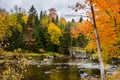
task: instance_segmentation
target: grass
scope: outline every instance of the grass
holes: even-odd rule
[[[72,46],[73,50],[80,52],[86,52],[83,48],[77,47],[73,47]]]
[[[63,55],[59,53],[53,52],[47,51],[49,52],[41,53],[31,53],[33,52],[29,53],[24,53],[12,52],[2,51],[0,54],[1,55],[9,56],[18,55],[23,55],[27,54],[27,56],[37,57],[42,56],[53,56],[62,57]]]
[[[46,52],[44,53],[30,53],[27,55],[32,56],[37,56],[35,57],[39,56],[37,57],[42,56],[55,56],[62,57],[64,55],[54,52]]]

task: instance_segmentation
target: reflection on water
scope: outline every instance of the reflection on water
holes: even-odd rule
[[[52,65],[31,65],[27,67],[27,72],[23,75],[25,75],[25,80],[81,80],[82,77],[83,79],[84,75],[86,75],[88,76],[84,76],[89,78],[90,78],[94,76],[95,77],[99,77],[100,73],[101,72],[97,69],[93,69],[81,68],[76,65],[68,65],[66,64],[56,65],[50,64]],[[59,63],[57,62],[61,63],[65,62],[66,63],[69,61],[67,60],[60,60],[59,62],[57,58],[57,61],[53,61],[56,63]],[[81,73],[82,71],[82,75]]]
[[[87,60],[81,59],[66,59],[62,58],[61,60],[61,58],[57,59],[59,58],[55,58],[53,59],[49,59],[51,60],[46,63],[46,61],[41,60],[35,61],[21,62],[21,64],[17,62],[11,61],[6,62],[2,60],[0,64],[0,80],[2,80],[3,76],[7,77],[3,80],[17,80],[15,79],[22,80],[100,80],[100,77],[99,64],[92,61],[85,59]],[[116,74],[116,72],[119,68],[119,66],[115,65],[114,66],[108,65],[106,67],[106,75],[109,75]],[[20,75],[21,75],[20,79],[18,79]],[[4,72],[6,73],[8,74],[4,74]],[[27,66],[24,65],[29,65]]]
[[[79,80],[78,69],[76,66],[60,65],[62,66],[49,65],[45,65],[47,66],[43,65],[39,67],[35,66],[30,66],[29,65],[28,70],[25,74],[25,80]]]

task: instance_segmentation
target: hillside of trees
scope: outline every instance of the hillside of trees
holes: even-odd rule
[[[26,12],[22,11],[22,8],[18,8],[16,5],[17,9],[15,7],[14,12],[11,13],[4,10],[5,9],[0,9],[0,19],[1,17],[0,24],[0,40],[1,48],[8,51],[13,51],[19,49],[21,49],[23,52],[27,50],[30,52],[39,52],[40,48],[41,49],[48,51],[60,52],[61,53],[68,54],[68,49],[73,46],[78,46],[82,48],[87,44],[88,39],[80,32],[80,28],[82,25],[82,18],[80,22],[75,22],[75,20],[71,20],[71,22],[67,22],[65,18],[59,18],[59,15],[57,15],[57,11],[53,8],[49,9],[49,14],[46,14],[46,12],[41,11],[39,15],[38,14],[34,6],[32,6],[29,10],[29,12]]]
[[[83,20],[83,17],[80,17],[80,20],[76,22],[73,18],[71,21],[67,21],[64,17],[59,17],[55,8],[50,8],[49,11],[49,15],[48,13],[47,15],[45,11],[41,11],[39,14],[33,5],[31,7],[28,12],[23,11],[22,8],[17,7],[16,5],[14,10],[10,12],[5,11],[5,9],[0,9],[0,45],[1,49],[8,51],[13,51],[19,49],[24,52],[26,51],[33,52],[40,52],[40,50],[50,51],[57,52],[65,54],[69,54],[69,48],[72,47],[78,47],[82,48],[90,55],[94,54],[95,52],[94,56],[98,56],[97,51],[96,43],[96,39],[94,33],[91,16],[91,12],[89,11],[86,15],[90,18],[86,20]],[[98,29],[99,39],[100,37],[101,50],[104,61],[107,62],[109,59],[114,57],[119,58],[120,56],[120,8],[120,4],[119,0],[109,1],[99,0],[101,1],[93,0],[91,4],[95,4],[94,7],[95,16],[96,24]],[[78,7],[79,8],[77,4],[76,7]],[[84,6],[81,7],[84,8]],[[77,11],[77,10],[78,9],[74,10]]]

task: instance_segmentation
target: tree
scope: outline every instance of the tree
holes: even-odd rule
[[[56,9],[54,8],[50,8],[49,11],[49,17],[51,22],[53,18],[55,21],[57,16]]]
[[[61,30],[62,32],[65,31],[67,22],[65,18],[60,18],[60,19],[57,25],[58,25],[58,26]]]
[[[79,22],[82,22],[83,21],[83,17],[81,16],[79,20]]]
[[[44,29],[47,28],[48,23],[49,25],[50,20],[48,15],[47,14],[43,14],[43,16],[40,22],[42,26]]]
[[[33,5],[32,5],[31,9],[30,7],[28,14],[29,13],[27,24],[27,30],[25,36],[25,43],[27,46],[27,47],[30,51],[33,50],[34,50],[35,42],[35,32],[34,34],[35,30],[34,32],[35,29],[34,29],[39,23],[37,12]]]
[[[24,45],[23,47],[24,43],[24,40],[23,33],[16,28],[17,27],[12,26],[8,29],[11,31],[11,36],[4,40],[5,43],[9,43],[9,44],[6,48],[5,46],[5,50],[7,50],[11,51],[15,50],[19,48],[24,49]]]
[[[35,18],[37,17],[38,19],[37,14],[37,12],[33,5],[32,5],[31,9],[30,7],[28,14],[29,12],[29,20],[28,18],[29,23],[31,26],[32,28],[34,26],[35,22]]]
[[[41,20],[43,16],[43,12],[41,10],[40,15],[40,20]]]
[[[75,38],[78,38],[80,31],[81,24],[79,22],[76,22],[72,23],[72,25],[70,31],[71,36]]]
[[[70,28],[72,24],[71,22],[67,22],[64,18],[61,18],[58,24],[60,25],[58,25],[61,30],[62,34],[62,37],[60,39],[61,45],[59,45],[59,51],[60,53],[69,54],[69,49],[71,46],[71,39],[70,32]]]
[[[37,25],[34,29],[34,35],[36,40],[35,43],[35,49],[37,52],[40,48],[44,49],[46,44],[45,39],[46,36],[45,35],[46,32],[45,32],[41,26],[42,25]]]
[[[83,33],[88,35],[90,39],[90,43],[87,45],[87,49],[92,50],[94,50],[95,53],[97,53],[96,49],[96,45],[97,43],[99,51],[98,53],[101,53],[102,53],[102,57],[103,59],[104,63],[108,63],[107,62],[110,58],[119,56],[120,55],[119,52],[120,52],[119,49],[119,39],[117,38],[120,38],[118,35],[120,35],[118,32],[120,31],[119,26],[120,20],[119,22],[120,17],[119,12],[119,4],[120,6],[119,0],[108,1],[106,0],[88,0],[86,1],[90,3],[90,5],[89,3],[91,10],[90,14],[89,12],[88,15],[91,18],[90,21],[84,22],[86,23],[84,27],[85,28],[81,28],[84,30]],[[95,34],[93,34],[93,32],[91,28],[90,27],[92,26],[90,22],[92,21],[93,23],[93,27],[95,31]],[[104,76],[101,69],[102,80],[104,79]],[[99,54],[99,60],[101,57],[100,57],[101,55]],[[95,39],[98,42],[96,43],[95,43]],[[77,3],[77,7],[79,4],[80,3]],[[99,35],[96,35],[96,33],[98,34],[99,32]],[[102,63],[101,59],[100,62]],[[97,28],[97,32],[96,30]],[[81,4],[80,5],[81,7]],[[90,16],[91,15],[93,16]]]
[[[91,0],[87,0],[88,4],[89,3],[91,11],[92,17],[92,23],[94,30],[94,32],[96,40],[97,47],[99,56],[100,65],[101,79],[101,80],[105,80],[105,76],[103,75],[105,75],[104,70],[104,68],[102,56],[101,52],[100,43],[98,32],[96,24],[95,16],[92,2]],[[78,3],[76,5],[76,9],[74,10],[81,9],[85,8],[84,5],[82,5]]]
[[[75,22],[75,20],[73,18],[71,22]]]
[[[56,17],[56,23],[58,23],[59,19],[58,14]]]
[[[18,6],[16,5],[15,4],[14,8],[17,14],[18,10]]]
[[[101,75],[101,80],[105,80],[105,76],[104,69],[103,61],[101,52],[100,43],[99,37],[96,24],[94,11],[93,6],[91,4],[90,2],[90,4],[91,10],[93,23],[94,31],[96,39],[96,40],[98,51],[100,63],[100,67]]]
[[[22,25],[23,27],[22,22],[23,22],[22,19],[22,13],[20,16],[18,13],[10,14],[7,12],[3,10],[1,10],[0,13],[1,20],[0,21],[1,25],[0,23],[0,29],[1,27],[0,32],[0,42],[3,43],[1,44],[5,46],[4,49],[11,50],[13,50],[19,47],[21,47],[21,46],[23,43],[23,38],[22,33],[23,29]]]
[[[62,35],[61,30],[53,23],[49,23],[49,25],[47,29],[50,36],[51,42],[56,45],[60,45],[60,43],[59,39]]]
[[[120,9],[119,11],[119,4],[120,6],[119,0],[108,1],[100,0],[100,2],[98,1],[93,1],[93,3],[96,3],[96,8],[100,9],[98,10],[96,10],[95,13],[97,17],[96,20],[97,25],[101,25],[102,26],[98,26],[99,30],[99,32],[101,39],[100,38],[103,55],[105,53],[109,56],[105,56],[108,57],[108,60],[113,57],[116,57],[120,55],[119,52],[119,40],[120,36],[117,35],[120,35],[119,33],[120,29],[118,28],[119,26],[120,20],[119,22],[120,17],[119,13]],[[101,1],[103,4],[100,4]],[[102,28],[99,27],[103,26],[102,27]],[[107,48],[104,47],[106,46]],[[106,59],[105,61],[107,61]]]
[[[0,39],[2,39],[6,37],[10,37],[11,35],[11,31],[8,29],[12,26],[13,26],[19,30],[20,32],[22,30],[22,26],[17,22],[17,18],[16,15],[11,15],[7,12],[3,10],[0,10],[0,18],[1,16],[0,25],[1,26],[0,29],[1,27],[0,32],[1,30],[0,34],[0,36],[1,34]]]
[[[11,22],[11,18],[9,14],[9,13],[2,9],[0,9],[0,19],[1,17],[0,22],[0,40],[2,40],[7,37],[11,36],[11,32],[8,30],[12,23]]]

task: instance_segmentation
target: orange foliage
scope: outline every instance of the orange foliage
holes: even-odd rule
[[[96,23],[99,35],[101,45],[102,53],[102,54],[106,54],[108,55],[103,55],[103,56],[105,60],[106,56],[111,57],[113,57],[117,55],[118,56],[120,56],[120,51],[118,46],[120,46],[120,44],[118,44],[120,41],[120,35],[119,37],[120,33],[120,1],[118,0],[86,0],[87,2],[91,1],[91,4],[94,5],[95,8],[94,9],[96,21]],[[90,50],[94,50],[92,49],[96,50],[95,37],[93,33],[93,29],[91,23],[90,23],[87,21],[86,20],[83,24],[83,27],[81,27],[81,32],[82,30],[83,34],[88,35],[89,33],[90,42],[87,46],[86,49]],[[91,11],[89,14],[90,18],[91,16]]]
[[[75,22],[74,25],[73,24],[70,31],[70,35],[71,33],[72,37],[76,38],[80,35],[78,34],[82,31],[80,30],[81,28],[81,23],[77,22]]]
[[[80,27],[80,31],[84,34],[86,34],[94,30],[93,29],[93,28],[91,23],[87,21],[84,21],[81,28]]]

